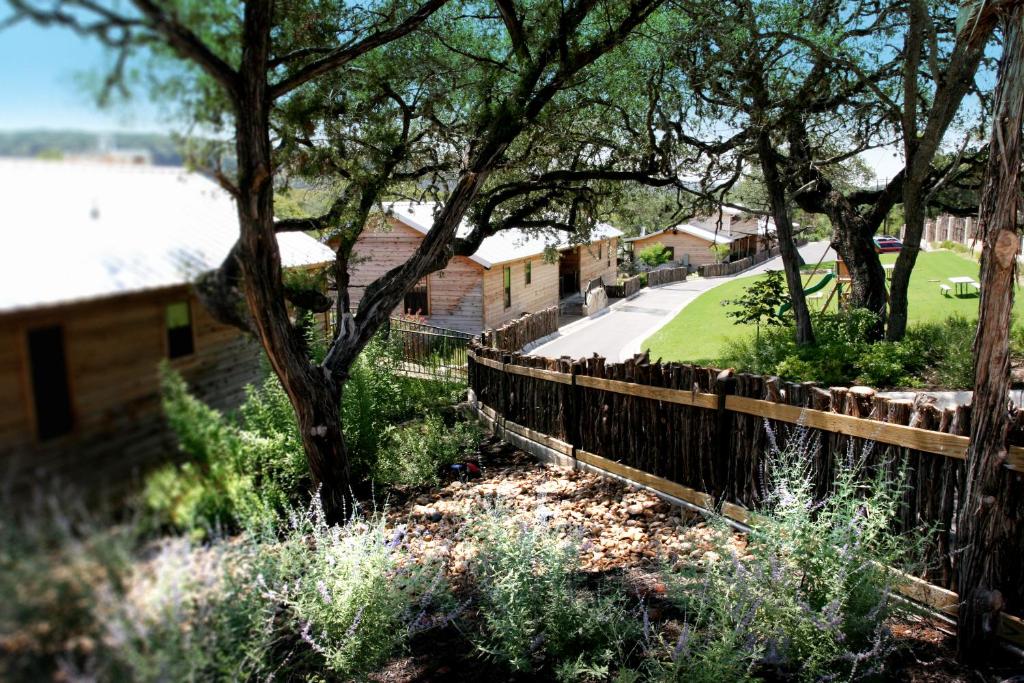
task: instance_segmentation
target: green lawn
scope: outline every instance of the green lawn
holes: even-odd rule
[[[697,298],[676,317],[643,343],[653,359],[693,362],[709,362],[721,357],[726,341],[739,335],[753,335],[753,327],[736,325],[726,316],[727,308],[720,302],[737,298],[756,276],[738,278],[721,285]],[[951,252],[936,251],[920,254],[912,276],[909,297],[910,322],[941,321],[954,314],[974,318],[977,314],[978,296],[973,293],[959,297],[944,297],[939,290],[939,283],[950,284],[946,278],[964,275],[977,278],[979,271],[978,263]],[[1019,318],[1024,306],[1019,291],[1015,305],[1015,312]],[[882,263],[893,263],[897,254],[885,254],[881,256]],[[810,279],[804,275],[805,287],[813,283],[817,276]],[[810,302],[813,310],[818,308],[824,301]],[[823,290],[827,298],[831,286]],[[830,309],[835,307],[834,299]]]

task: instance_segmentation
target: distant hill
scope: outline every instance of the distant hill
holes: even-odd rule
[[[105,133],[71,130],[25,130],[21,131],[0,131],[0,156],[35,157],[54,157],[69,154],[78,154],[111,150],[146,150],[151,156],[153,165],[177,166],[183,163],[178,144],[169,136],[160,134],[119,132]]]

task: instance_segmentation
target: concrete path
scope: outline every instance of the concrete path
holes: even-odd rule
[[[782,268],[781,258],[777,257],[742,273],[728,277],[689,280],[653,288],[644,288],[633,298],[618,301],[601,313],[572,323],[559,329],[558,336],[531,350],[532,355],[551,357],[569,356],[573,358],[590,357],[595,353],[614,362],[624,360],[639,352],[642,342],[671,320],[688,304],[701,294],[737,277],[744,277]],[[801,254],[806,262],[813,265],[829,250],[827,242],[815,242],[801,247]],[[830,256],[826,253],[825,260],[830,260]]]

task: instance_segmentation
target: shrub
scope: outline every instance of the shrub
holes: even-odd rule
[[[311,481],[294,413],[288,398],[276,377],[270,376],[257,388],[250,387],[237,419],[224,416],[190,394],[183,378],[166,368],[162,375],[163,409],[188,462],[163,466],[148,477],[142,499],[159,524],[169,524],[201,536],[218,527],[234,529],[272,526],[283,513],[307,499]],[[355,479],[361,480],[372,475],[383,446],[391,438],[392,425],[452,403],[462,389],[456,385],[404,377],[398,370],[399,354],[394,342],[378,337],[371,341],[353,367],[342,396],[342,425]],[[437,456],[418,452],[412,468],[393,473],[397,482],[417,477],[416,470],[433,457],[438,463],[451,456],[451,450],[470,438],[466,427],[433,439],[426,445],[443,449]],[[412,434],[400,443],[406,455],[416,451]],[[318,349],[315,333],[310,335],[310,349]]]
[[[925,367],[925,359],[924,350],[917,341],[912,339],[899,342],[882,341],[869,345],[854,363],[858,373],[857,381],[862,384],[878,387],[901,386],[909,387],[921,385],[921,380],[913,375]]]
[[[910,326],[904,340],[899,342],[882,341],[871,343],[865,341],[865,333],[873,320],[873,314],[862,309],[846,312],[812,314],[817,343],[811,346],[799,347],[795,344],[793,327],[763,329],[759,342],[752,336],[729,340],[718,364],[743,370],[773,374],[793,381],[815,381],[832,385],[858,383],[882,388],[895,386],[906,387],[935,386],[950,389],[969,389],[973,384],[973,362],[972,347],[976,324],[956,315],[940,323],[924,323]],[[1016,344],[1024,352],[1024,328],[1015,328],[1014,335],[1020,339]]]
[[[953,316],[940,323],[926,323],[913,326],[907,331],[906,340],[914,342],[922,349],[925,362],[925,370],[921,373],[925,382],[939,387],[951,389],[969,389],[973,387],[974,377],[973,341],[977,328],[976,323],[961,316]]]
[[[57,506],[58,496],[32,503],[5,501],[0,512],[0,590],[4,597],[0,602],[0,681],[57,680],[63,670],[83,667],[96,656],[105,635],[93,617],[93,610],[103,599],[99,586],[118,582],[130,563],[136,535],[130,525],[108,526],[66,502],[74,496],[62,492],[59,498],[67,508]]]
[[[428,414],[423,418],[388,429],[386,442],[380,451],[374,467],[373,479],[381,483],[408,485],[436,484],[440,482],[439,471],[446,466],[458,462],[476,450],[482,437],[482,432],[475,423],[457,420],[450,426],[438,414]]]
[[[672,256],[667,247],[659,242],[651,245],[641,250],[637,254],[637,258],[651,268],[667,263],[672,260]]]
[[[666,577],[670,596],[688,616],[678,641],[663,644],[658,677],[701,681],[793,678],[806,681],[858,679],[873,674],[883,662],[889,636],[884,626],[897,576],[884,566],[905,567],[918,556],[920,540],[895,536],[889,531],[898,515],[902,486],[864,467],[864,455],[855,458],[851,452],[838,468],[834,487],[823,500],[816,500],[808,468],[817,445],[805,430],[796,430],[784,451],[775,447],[766,467],[770,493],[748,540],[748,555],[741,559],[729,545],[732,535],[721,523],[718,532],[719,553],[725,559],[707,566],[702,573],[692,570],[679,570]]]
[[[272,525],[281,513],[300,500],[308,485],[308,472],[290,405],[275,378],[268,379],[260,389],[250,389],[240,423],[230,420],[192,396],[180,375],[165,369],[161,375],[164,412],[178,439],[180,449],[192,459],[179,465],[169,464],[148,476],[143,494],[144,506],[156,516],[157,521],[202,535],[217,527],[252,528]]]
[[[532,671],[547,663],[563,681],[579,677],[606,678],[614,666],[623,660],[628,642],[638,634],[637,622],[626,609],[623,595],[613,592],[595,592],[584,589],[579,582],[579,543],[561,538],[542,521],[517,521],[498,509],[492,509],[467,522],[475,537],[477,554],[469,568],[481,606],[481,632],[477,638],[477,646],[485,655],[505,664],[515,671]]]

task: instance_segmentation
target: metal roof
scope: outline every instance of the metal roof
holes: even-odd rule
[[[496,264],[515,260],[544,253],[547,248],[564,249],[572,246],[568,235],[563,231],[553,229],[538,231],[526,231],[518,229],[507,229],[484,239],[477,251],[469,258],[485,268],[490,268]],[[404,224],[423,234],[427,233],[433,224],[437,203],[396,202],[385,206],[386,210]],[[623,236],[621,231],[607,224],[599,223],[592,228],[590,235],[590,243]],[[473,228],[467,221],[463,220],[456,233],[458,237],[466,237]]]
[[[726,232],[722,231],[717,232],[689,224],[685,223],[650,233],[633,237],[625,238],[625,241],[633,242],[650,238],[664,233],[670,231],[677,231],[686,233],[708,242],[716,244],[730,244],[735,238],[731,236]]]
[[[235,200],[216,183],[184,169],[120,164],[52,161],[0,158],[0,208],[3,212],[4,249],[0,250],[0,313],[150,290],[188,283],[198,275],[218,267],[236,241],[239,232]],[[283,265],[298,266],[333,261],[334,252],[303,232],[278,235]]]

